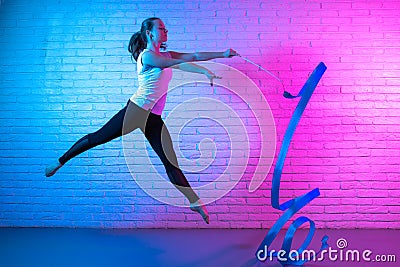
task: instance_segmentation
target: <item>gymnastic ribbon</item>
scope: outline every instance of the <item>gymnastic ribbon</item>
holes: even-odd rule
[[[275,167],[273,175],[272,186],[271,205],[276,209],[285,210],[291,206],[294,200],[290,200],[280,205],[279,204],[279,198],[280,180],[285,159],[288,152],[289,146],[297,126],[306,107],[316,87],[322,76],[327,68],[324,63],[321,62],[316,68],[310,76],[300,91],[298,96],[302,96],[301,97],[289,123],[288,127],[285,134]],[[304,194],[304,199],[311,201],[314,197],[311,196],[319,196],[319,189],[317,188],[312,191],[305,195]]]
[[[285,134],[275,167],[273,177],[271,191],[271,205],[276,209],[285,211],[272,227],[267,234],[257,250],[256,255],[259,251],[269,247],[286,222],[290,220],[293,215],[320,195],[318,187],[301,196],[283,203],[279,205],[279,200],[280,182],[285,159],[293,136],[297,126],[304,111],[319,81],[327,68],[322,61],[315,69],[306,82],[298,94],[294,96],[285,91],[283,97],[292,98],[301,97],[297,106],[293,114]],[[290,252],[293,238],[295,233],[300,226],[308,222],[310,226],[309,232],[303,243],[297,251],[300,255],[305,250],[310,243],[315,232],[315,223],[307,217],[301,216],[293,221],[289,227],[284,238],[282,246],[282,250],[286,252],[286,257]],[[264,251],[266,256],[278,257],[278,261],[283,265],[301,265],[309,260],[297,258],[296,259],[280,258],[277,252]],[[318,255],[320,252],[328,247],[327,241],[329,237],[325,236],[321,240],[322,244],[320,250],[314,255]],[[279,78],[267,71],[278,80],[282,82]],[[262,66],[256,65],[263,69]]]

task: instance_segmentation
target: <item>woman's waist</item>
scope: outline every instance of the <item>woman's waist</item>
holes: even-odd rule
[[[135,111],[135,110],[138,112],[147,116],[152,116],[161,118],[161,113],[154,113],[151,108],[144,106],[142,106],[131,99],[130,99],[127,101],[126,108],[128,108]]]
[[[137,90],[136,93],[138,95],[162,95],[167,93],[168,91],[168,85],[150,84],[142,84],[140,82]]]

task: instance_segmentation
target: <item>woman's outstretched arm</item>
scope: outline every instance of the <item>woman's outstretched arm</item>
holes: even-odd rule
[[[236,51],[230,48],[225,51],[221,52],[204,52],[186,53],[182,53],[173,51],[169,51],[170,55],[175,59],[179,59],[184,60],[187,62],[196,61],[205,61],[217,58],[226,58],[236,56],[240,55],[236,52]]]
[[[213,79],[219,79],[222,77],[217,76],[210,70],[206,68],[193,63],[181,63],[181,64],[173,66],[171,67],[173,68],[188,72],[203,74],[210,80],[211,86],[213,83]]]
[[[187,62],[200,61],[204,61],[216,58],[227,58],[239,55],[235,50],[231,49],[227,49],[226,51],[222,52],[207,52],[187,53],[169,52],[172,58],[166,57],[151,51],[145,52],[142,57],[142,64],[149,65],[161,68],[167,68],[183,63]]]

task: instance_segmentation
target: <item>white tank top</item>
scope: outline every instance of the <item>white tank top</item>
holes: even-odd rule
[[[145,49],[139,54],[137,61],[138,84],[139,84],[138,88],[136,92],[130,99],[133,103],[146,110],[150,110],[153,114],[161,115],[163,110],[165,106],[166,98],[169,83],[172,78],[172,69],[168,68],[163,69],[156,67],[142,64],[142,55],[146,52],[151,50]],[[162,56],[172,58],[168,52],[163,52]]]

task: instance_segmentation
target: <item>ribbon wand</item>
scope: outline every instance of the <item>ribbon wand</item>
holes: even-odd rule
[[[280,82],[284,90],[283,96],[286,98],[295,98],[301,96],[302,92],[301,90],[298,95],[294,96],[285,90],[285,87],[283,81],[278,77],[271,72],[267,70],[260,65],[254,62],[247,58],[242,56],[239,54],[236,55],[238,56],[247,62],[248,62],[262,70],[271,76],[275,79]]]

